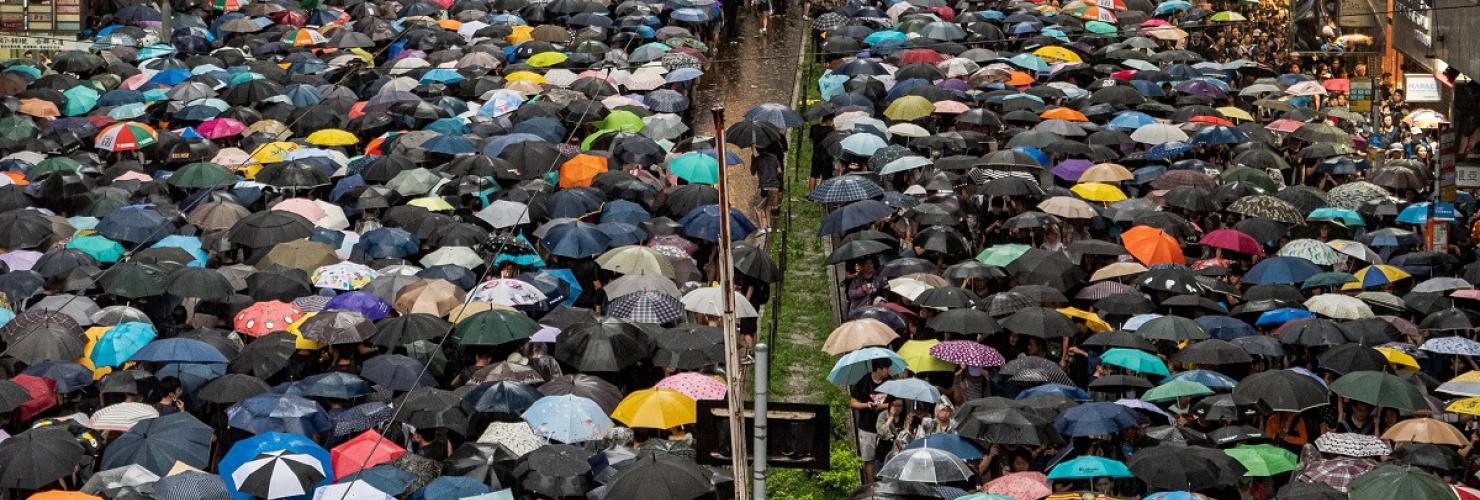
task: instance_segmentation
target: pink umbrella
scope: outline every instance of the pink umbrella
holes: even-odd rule
[[[137,180],[144,182],[148,182],[154,180],[152,176],[141,172],[133,171],[128,171],[114,179],[114,181]]]
[[[1233,229],[1218,229],[1207,234],[1198,242],[1202,245],[1250,255],[1264,255],[1263,247],[1251,236]]]
[[[137,90],[147,83],[153,76],[153,73],[147,72],[142,72],[126,79],[121,82],[119,86],[122,88],[132,90]]]
[[[987,483],[985,492],[1007,496],[1020,500],[1035,500],[1046,497],[1053,493],[1047,484],[1047,479],[1044,474],[1037,472],[1019,472],[1006,475]]]
[[[32,269],[43,253],[29,250],[16,250],[7,252],[0,256],[0,260],[6,263],[10,270],[15,271],[23,271]]]
[[[1141,27],[1153,27],[1168,26],[1169,24],[1166,20],[1160,19],[1150,19],[1140,24]]]
[[[693,372],[685,372],[664,378],[655,387],[673,389],[695,400],[721,400],[725,398],[727,393],[727,387],[726,383],[712,377]]]
[[[247,127],[241,122],[235,119],[229,118],[216,118],[207,120],[196,127],[197,132],[210,139],[218,139],[237,135],[244,131]]]
[[[326,213],[323,208],[309,199],[303,198],[290,198],[278,203],[270,208],[273,210],[285,211],[297,214],[302,216],[310,221],[317,221],[325,217]]]

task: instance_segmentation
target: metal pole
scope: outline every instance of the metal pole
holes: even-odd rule
[[[719,287],[723,303],[721,322],[725,340],[726,358],[726,372],[728,384],[727,405],[730,416],[731,452],[736,499],[747,500],[749,483],[744,480],[746,464],[742,378],[742,365],[735,314],[735,294],[733,280],[733,246],[727,176],[724,117],[724,106],[717,101],[712,110],[716,136],[716,155],[718,159],[718,192],[720,215],[720,236],[716,251],[720,252],[719,267]]]
[[[762,343],[755,346],[755,369],[754,424],[753,451],[754,455],[753,472],[753,500],[767,500],[767,457],[768,421],[767,417],[769,389],[769,348],[767,344]]]
[[[172,36],[171,26],[172,10],[172,0],[161,0],[161,23],[160,27],[161,31],[161,43],[170,43]]]

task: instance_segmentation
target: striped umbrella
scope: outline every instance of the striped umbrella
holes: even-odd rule
[[[296,453],[286,450],[280,450],[261,454],[232,471],[231,476],[240,492],[267,499],[274,499],[304,495],[313,491],[313,486],[327,478],[319,459],[306,454]]]
[[[149,404],[126,402],[108,406],[98,410],[91,417],[89,427],[97,430],[128,431],[137,423],[146,419],[159,417],[159,412]]]
[[[308,28],[302,28],[288,32],[282,39],[282,42],[296,47],[320,45],[328,42],[328,40],[323,34],[316,30]]]
[[[95,140],[95,148],[113,152],[132,151],[153,145],[157,142],[157,133],[150,127],[141,123],[130,121],[110,125],[101,131]]]

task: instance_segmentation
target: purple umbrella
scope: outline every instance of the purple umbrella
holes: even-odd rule
[[[325,310],[351,311],[360,313],[373,321],[378,321],[384,319],[388,316],[391,306],[384,300],[372,294],[363,292],[350,292],[337,295],[329,300],[324,306]]]
[[[1066,181],[1076,182],[1081,177],[1086,170],[1094,165],[1092,161],[1081,159],[1069,159],[1061,162],[1051,170],[1056,176]]]
[[[2,261],[13,271],[18,271],[31,270],[42,255],[44,253],[28,250],[16,250],[0,255],[0,261]]]

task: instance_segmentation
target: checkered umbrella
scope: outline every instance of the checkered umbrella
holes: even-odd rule
[[[1346,493],[1348,484],[1353,480],[1377,467],[1378,463],[1372,459],[1339,457],[1317,461],[1311,464],[1299,475],[1298,480],[1304,482],[1325,484]]]
[[[834,12],[827,12],[817,17],[812,24],[814,30],[822,32],[833,32],[843,27],[847,24],[847,18],[841,14]]]
[[[643,291],[620,296],[608,303],[608,314],[613,317],[641,323],[661,324],[676,320],[683,317],[684,311],[683,304],[676,298],[660,292],[652,291]]]
[[[857,175],[841,175],[823,181],[807,196],[809,200],[820,203],[831,204],[837,204],[846,203],[879,197],[884,194],[883,189],[871,180]]]

